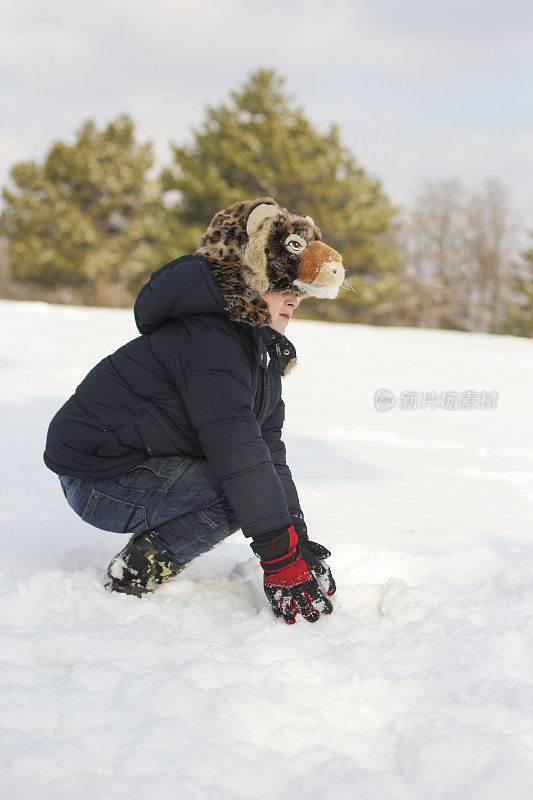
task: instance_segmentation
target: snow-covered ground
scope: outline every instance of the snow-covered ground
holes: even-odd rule
[[[263,595],[260,568],[240,532],[191,565],[177,580],[144,599],[106,593],[101,584],[106,564],[126,539],[85,526],[66,505],[58,481],[41,463],[47,422],[94,363],[136,334],[131,312],[0,302],[2,416],[0,770],[1,800],[113,800],[137,798],[356,800],[524,800],[533,787],[532,588],[531,526],[533,515],[533,342],[509,337],[293,321],[286,333],[298,349],[299,367],[284,380],[286,449],[311,536],[333,550],[330,563],[338,585],[333,616],[289,626],[274,618]],[[496,410],[374,410],[374,392],[381,387],[394,391],[499,391]]]

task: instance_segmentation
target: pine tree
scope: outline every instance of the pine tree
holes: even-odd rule
[[[269,195],[292,212],[311,215],[322,231],[324,240],[342,253],[348,280],[357,293],[343,290],[335,303],[308,300],[302,307],[302,313],[328,319],[375,321],[379,319],[379,303],[386,300],[396,291],[398,258],[393,239],[392,221],[395,213],[378,181],[368,176],[341,142],[338,127],[333,124],[325,135],[317,131],[283,91],[284,79],[272,70],[261,69],[251,75],[239,91],[231,91],[229,101],[206,108],[204,121],[194,133],[191,146],[173,146],[174,165],[161,174],[163,190],[178,192],[178,201],[168,209],[167,234],[168,249],[163,260],[195,250],[209,220],[216,211],[240,200]]]
[[[59,141],[51,147],[42,164],[23,162],[12,167],[11,178],[15,188],[3,190],[5,208],[0,219],[0,229],[7,242],[7,257],[12,277],[19,282],[28,281],[43,287],[72,286],[88,288],[90,298],[99,305],[106,305],[109,285],[113,282],[137,283],[141,276],[152,268],[157,215],[160,204],[156,185],[149,181],[147,173],[152,164],[151,145],[136,143],[133,123],[127,115],[122,115],[99,131],[93,119],[84,122],[77,133],[74,145]]]
[[[522,254],[522,261],[513,265],[513,278],[511,282],[512,300],[507,303],[507,320],[502,332],[518,336],[533,337],[533,247]]]

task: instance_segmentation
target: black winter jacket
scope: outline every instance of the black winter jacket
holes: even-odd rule
[[[206,458],[221,483],[245,536],[257,537],[304,519],[286,458],[281,433],[284,420],[284,405],[281,395],[282,362],[297,356],[291,341],[268,326],[257,327],[230,320],[208,264],[202,256],[181,256],[155,272],[140,292],[135,303],[135,319],[141,335],[95,365],[50,423],[44,456],[45,464],[57,474],[97,479],[116,476],[136,466],[147,457],[183,454]]]

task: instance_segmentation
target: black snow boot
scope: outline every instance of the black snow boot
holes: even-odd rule
[[[135,534],[124,548],[113,559],[109,565],[104,585],[108,591],[115,591],[135,595],[139,597],[154,590],[161,584],[174,577],[184,569],[186,565],[172,561],[159,552],[150,539],[149,532]]]

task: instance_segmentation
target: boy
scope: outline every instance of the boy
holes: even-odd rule
[[[199,253],[174,260],[154,273],[135,301],[135,318],[141,335],[96,365],[50,423],[44,459],[48,467],[58,474],[67,502],[82,519],[100,529],[133,534],[127,545],[108,565],[107,589],[141,596],[177,574],[190,562],[241,527],[263,568],[265,593],[275,614],[292,625],[298,612],[313,623],[321,613],[331,614],[335,584],[325,560],[330,551],[309,539],[281,437],[284,415],[280,378],[295,361],[295,348],[283,334],[300,300],[296,289],[269,289],[260,295],[268,309],[270,324],[255,324],[236,318],[237,300],[248,300],[247,289],[237,299],[233,294],[231,314],[211,263]]]

